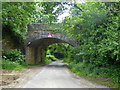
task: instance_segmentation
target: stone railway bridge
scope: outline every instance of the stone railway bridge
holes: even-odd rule
[[[42,61],[44,56],[43,51],[45,47],[55,43],[67,43],[75,47],[76,46],[78,46],[77,42],[76,41],[76,40],[68,38],[63,35],[62,34],[53,32],[52,27],[53,26],[48,26],[47,24],[41,23],[38,23],[34,24],[28,25],[28,32],[26,36],[26,62],[31,63],[29,64],[34,64],[39,62]],[[50,33],[52,34],[52,37],[48,37],[49,32]]]

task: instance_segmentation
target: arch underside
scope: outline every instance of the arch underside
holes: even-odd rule
[[[75,46],[71,44],[71,43],[64,40],[63,40],[56,38],[40,38],[42,39],[38,39],[33,41],[28,44],[28,46],[33,47],[37,47],[41,46],[45,47],[55,43],[67,43],[71,45],[71,46]]]

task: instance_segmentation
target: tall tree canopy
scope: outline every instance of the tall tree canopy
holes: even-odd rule
[[[27,31],[27,25],[31,23],[50,23],[56,21],[56,17],[54,12],[53,14],[54,8],[55,6],[59,4],[60,3],[54,3],[50,2],[52,3],[44,2],[2,2],[2,24],[3,38],[10,37],[18,44],[20,44],[25,40],[25,36]]]
[[[70,18],[66,18],[62,23],[59,23],[59,26],[63,27],[57,29],[66,35],[66,36],[77,39],[80,45],[79,49],[76,50],[76,55],[81,56],[84,61],[93,63],[97,65],[105,65],[113,63],[118,63],[120,60],[120,48],[119,46],[120,40],[119,41],[120,36],[120,29],[119,24],[120,24],[119,20],[120,16],[119,7],[119,3],[111,3],[93,2],[85,2],[87,3],[77,4],[76,2],[77,9],[74,5],[71,9],[71,16]],[[80,61],[79,59],[78,62]],[[62,30],[59,30],[60,29]]]

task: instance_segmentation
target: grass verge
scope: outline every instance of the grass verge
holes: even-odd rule
[[[70,62],[68,67],[71,71],[75,73],[81,77],[82,77],[89,80],[90,81],[94,82],[98,84],[107,86],[111,88],[120,88],[119,83],[120,80],[119,79],[120,74],[119,70],[119,66],[115,66],[101,67],[97,67],[94,65],[82,63],[77,63],[77,64],[73,62]]]
[[[2,62],[2,69],[5,70],[13,70],[18,71],[22,70],[26,67],[28,66],[26,64],[20,65],[19,63],[6,60],[3,59]]]

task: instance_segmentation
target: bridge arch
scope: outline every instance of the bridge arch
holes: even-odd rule
[[[31,63],[29,64],[34,64],[39,62],[42,61],[42,60],[44,56],[43,57],[43,52],[44,48],[52,44],[57,43],[66,43],[71,44],[69,45],[76,47],[74,46],[78,46],[77,42],[75,42],[77,41],[72,39],[67,38],[63,35],[62,35],[59,33],[55,33],[50,30],[47,30],[46,28],[46,24],[42,24],[41,23],[37,24],[32,24],[28,26],[28,32],[26,36],[27,40],[26,38],[26,62]],[[48,37],[49,32],[50,33],[52,34],[52,37]]]

